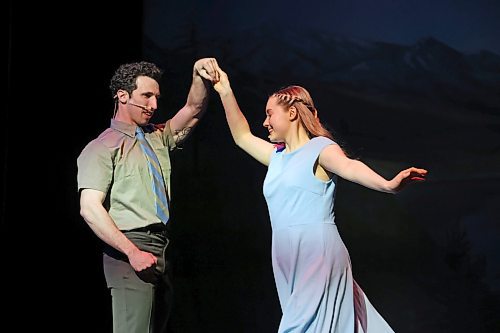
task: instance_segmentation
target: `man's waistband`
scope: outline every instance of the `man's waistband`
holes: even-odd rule
[[[137,246],[142,250],[145,250],[141,246],[141,242],[136,240],[143,240],[144,236],[145,238],[152,237],[151,239],[155,239],[156,241],[161,240],[165,242],[165,246],[170,242],[169,231],[169,227],[162,223],[155,223],[144,227],[136,228],[128,230],[122,230],[126,237],[128,238]],[[126,255],[119,251],[114,248],[106,243],[104,243],[104,253],[116,259],[125,260],[127,259]],[[152,242],[149,239],[147,242],[148,243]],[[143,234],[148,234],[152,236],[149,236]]]
[[[153,223],[155,224],[151,224],[144,227],[136,228],[128,230],[122,232],[126,233],[127,231],[136,232],[144,232],[163,233],[168,233],[168,229],[169,229],[167,225],[163,223]]]

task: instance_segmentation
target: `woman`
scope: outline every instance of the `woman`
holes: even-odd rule
[[[278,332],[326,332],[347,333],[362,332],[377,333],[394,332],[372,306],[352,276],[349,254],[338,232],[334,219],[334,196],[338,176],[380,192],[395,193],[409,183],[424,180],[428,171],[414,167],[401,171],[392,180],[386,180],[360,161],[348,158],[326,129],[319,122],[313,101],[307,90],[299,86],[290,86],[273,93],[266,104],[266,117],[263,124],[269,131],[269,142],[252,135],[246,119],[240,110],[225,72],[218,68],[220,79],[214,86],[220,96],[233,139],[237,145],[268,168],[264,183],[264,193],[268,207],[273,231],[272,243],[272,259],[275,281],[283,314]]]

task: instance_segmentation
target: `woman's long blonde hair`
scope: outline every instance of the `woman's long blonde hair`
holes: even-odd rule
[[[292,85],[280,89],[271,95],[271,97],[276,97],[278,105],[281,105],[287,108],[293,106],[297,109],[300,121],[310,138],[321,136],[327,137],[333,140],[333,136],[321,123],[318,117],[317,110],[309,93],[305,88],[296,85]]]

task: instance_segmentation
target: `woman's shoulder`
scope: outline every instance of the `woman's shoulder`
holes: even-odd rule
[[[335,141],[327,137],[323,136],[318,136],[313,138],[310,140],[316,144],[323,145],[337,144]]]

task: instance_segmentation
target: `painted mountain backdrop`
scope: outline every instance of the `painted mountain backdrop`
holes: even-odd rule
[[[145,48],[148,55],[167,67],[201,56],[216,56],[222,67],[229,75],[235,92],[245,98],[243,106],[250,118],[256,113],[256,119],[262,119],[266,96],[278,87],[288,84],[300,84],[309,89],[318,107],[321,119],[356,149],[365,149],[363,156],[381,156],[406,159],[446,152],[446,160],[467,153],[485,155],[498,161],[500,153],[500,56],[486,50],[476,54],[463,54],[431,37],[422,39],[413,45],[398,45],[381,42],[368,42],[336,37],[325,33],[296,31],[279,31],[265,26],[261,29],[243,32],[230,37],[209,40],[197,38],[196,30],[174,42],[178,47],[174,49],[160,49],[155,41],[145,36]],[[474,163],[474,167],[487,167],[490,163]],[[493,168],[487,172],[499,176],[498,169]]]
[[[500,109],[500,56],[486,50],[473,54],[464,54],[431,37],[423,38],[411,46],[351,39],[313,31],[281,30],[265,25],[258,29],[237,32],[225,37],[206,37],[193,26],[167,43],[145,32],[144,55],[167,69],[162,88],[165,97],[157,121],[164,120],[183,104],[193,61],[199,57],[214,56],[228,74],[239,103],[255,134],[267,138],[263,124],[266,99],[277,88],[290,84],[300,84],[310,91],[318,109],[320,117],[351,156],[362,160],[386,177],[391,177],[400,169],[413,165],[427,168],[430,172],[428,181],[392,197],[370,191],[346,182],[340,182],[336,205],[339,228],[350,252],[356,277],[397,331],[414,332],[480,332],[498,328],[495,311],[500,310],[500,248]],[[227,313],[227,303],[233,311],[219,319],[242,330],[272,332],[280,316],[274,295],[263,296],[262,286],[274,290],[269,259],[270,236],[267,211],[261,188],[266,170],[233,146],[220,102],[214,92],[205,119],[174,163],[173,188],[193,190],[177,191],[174,208],[183,221],[176,225],[180,294],[191,302],[178,310],[178,322],[194,331],[213,325],[212,303],[200,300],[213,298],[210,287],[227,280],[235,284],[220,300],[223,305],[216,313]],[[246,312],[269,321],[260,323],[238,314]],[[194,307],[198,324],[187,327],[192,318],[181,313],[191,313]],[[233,295],[239,295],[249,301],[242,305]],[[221,236],[215,240],[202,237],[213,233]]]

